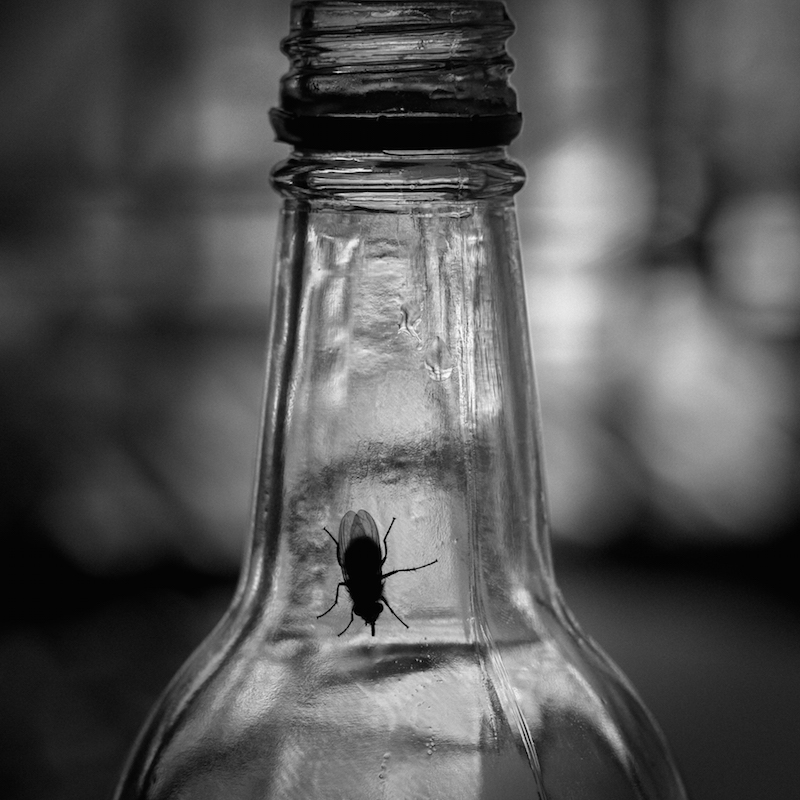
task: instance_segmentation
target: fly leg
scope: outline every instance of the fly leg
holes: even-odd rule
[[[326,527],[323,527],[323,529],[336,545],[337,549],[337,563],[342,566],[339,554],[339,544],[338,540],[334,537]]]
[[[323,529],[326,533],[334,542],[337,546],[338,548],[338,541],[330,532],[326,527],[323,527]]]
[[[351,612],[350,619],[347,626],[336,636],[341,636],[345,633],[352,623],[354,619],[354,613],[352,609],[351,608]]]
[[[384,555],[381,561],[381,566],[385,562],[388,556],[388,546],[387,541],[389,533],[393,525],[396,518],[393,518],[384,536],[383,542],[384,548]]]
[[[385,595],[381,595],[381,599],[385,605],[390,611],[397,620],[407,628],[409,627],[393,610],[387,600]]]
[[[419,566],[411,568],[403,568],[394,570],[381,576],[383,580],[395,574],[403,572],[411,572],[419,570],[438,562],[438,559]]]
[[[333,603],[326,611],[316,617],[318,619],[328,614],[338,603],[338,599],[339,591],[341,587],[347,585],[343,582],[340,582],[337,586],[336,590],[335,599]]]

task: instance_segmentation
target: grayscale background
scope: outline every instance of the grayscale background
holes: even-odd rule
[[[509,43],[525,128],[512,149],[530,177],[518,199],[531,323],[542,402],[556,567],[562,589],[580,621],[627,673],[663,727],[695,800],[795,800],[800,782],[800,605],[797,587],[800,455],[800,8],[796,0],[511,0],[518,31]],[[266,118],[286,64],[277,44],[288,28],[288,0],[6,0],[0,9],[0,618],[0,795],[6,800],[98,800],[108,798],[127,750],[158,692],[223,612],[231,596],[246,536],[254,467],[277,209],[268,170],[289,151],[274,141]]]

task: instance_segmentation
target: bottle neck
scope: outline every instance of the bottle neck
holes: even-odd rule
[[[337,584],[354,576],[342,574],[334,541],[345,513],[365,509],[375,521],[381,542],[393,518],[382,574],[436,561],[436,565],[387,577],[382,598],[409,628],[386,612],[377,623],[379,637],[475,641],[476,627],[489,626],[493,638],[527,638],[537,627],[537,608],[553,591],[544,510],[537,409],[528,340],[513,193],[522,183],[522,170],[497,147],[492,150],[381,154],[297,154],[275,171],[274,182],[284,197],[270,346],[264,429],[252,549],[240,594],[244,604],[263,602],[268,627],[275,636],[337,635],[350,618],[352,586],[340,587],[338,607],[317,619],[333,601]],[[346,636],[371,634],[358,617]]]
[[[293,200],[304,202],[316,208],[338,205],[344,210],[412,214],[427,213],[430,206],[453,203],[466,204],[492,200],[509,202],[524,184],[525,174],[521,166],[508,158],[505,146],[470,149],[388,150],[369,152],[307,150],[293,152],[292,156],[273,170],[272,181],[274,188],[283,195],[289,206]]]
[[[365,147],[426,148],[447,146],[472,147],[507,144],[520,132],[521,120],[514,91],[508,80],[513,63],[504,46],[514,27],[500,0],[453,0],[444,4],[438,0],[293,0],[290,35],[281,44],[290,61],[290,71],[281,79],[280,106],[270,113],[277,137],[296,146],[339,147],[352,150]]]

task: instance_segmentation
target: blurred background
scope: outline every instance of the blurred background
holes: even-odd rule
[[[509,43],[526,127],[512,149],[530,176],[518,200],[532,329],[542,401],[556,566],[562,589],[581,622],[628,674],[665,730],[695,800],[794,799],[800,777],[800,599],[796,587],[800,468],[800,3],[785,0],[509,0],[518,31]],[[9,800],[107,799],[132,740],[160,689],[223,613],[232,593],[248,528],[277,212],[268,172],[289,150],[273,141],[266,117],[287,64],[277,45],[288,28],[288,0],[6,1],[0,16],[0,532],[0,796]]]

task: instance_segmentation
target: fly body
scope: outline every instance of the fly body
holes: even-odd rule
[[[401,572],[412,572],[434,564],[438,559],[416,567],[393,570],[384,574],[382,570],[388,555],[387,539],[394,522],[394,517],[383,538],[383,548],[374,518],[366,510],[350,511],[344,515],[340,523],[338,541],[326,528],[322,528],[337,545],[337,561],[342,571],[342,580],[337,586],[334,602],[318,619],[329,613],[337,605],[341,586],[345,587],[352,602],[350,622],[338,635],[342,635],[351,625],[355,615],[361,617],[375,636],[375,624],[385,605],[397,620],[407,628],[406,623],[394,612],[385,596],[384,583],[387,578]]]

